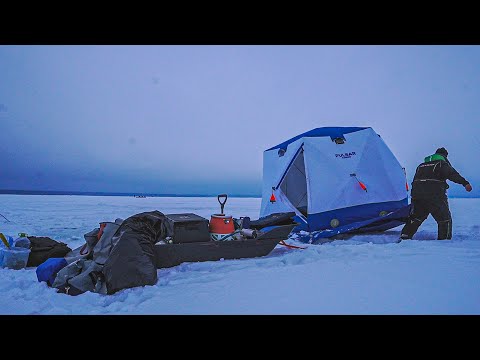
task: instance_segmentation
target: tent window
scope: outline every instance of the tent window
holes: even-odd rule
[[[345,139],[340,137],[339,138],[335,138],[333,141],[337,144],[343,144],[345,143]]]
[[[288,169],[280,185],[281,190],[295,207],[303,214],[307,216],[308,205],[307,188],[305,168],[304,157],[304,151],[302,149],[297,156]]]
[[[278,151],[278,156],[280,157],[284,156],[284,155],[286,151],[285,149],[280,148]]]

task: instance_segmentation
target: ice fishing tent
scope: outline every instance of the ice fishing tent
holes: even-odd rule
[[[404,169],[379,135],[370,127],[322,127],[303,133],[264,151],[263,160],[263,187],[262,192],[261,217],[280,212],[294,211],[299,225],[296,229],[310,232],[321,231],[321,237],[328,237],[345,232],[375,230],[385,230],[402,224],[408,215],[408,188]]]

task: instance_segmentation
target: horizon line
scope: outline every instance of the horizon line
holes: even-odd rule
[[[0,189],[0,194],[29,195],[74,195],[97,196],[137,196],[137,195],[153,197],[215,197],[220,194],[200,194],[192,193],[188,194],[162,193],[154,193],[132,192],[116,192],[94,191],[76,191],[54,190],[24,190]],[[234,194],[230,195],[226,194],[230,197],[246,197],[261,198],[261,194]]]
[[[23,195],[69,195],[92,196],[134,196],[165,197],[215,197],[219,195],[211,193],[207,194],[189,193],[190,194],[172,193],[153,193],[131,192],[116,192],[94,191],[78,191],[56,190],[29,190],[7,189],[0,189],[0,195],[4,194]],[[230,197],[247,198],[262,198],[262,194],[226,194]],[[447,198],[480,198],[479,196],[451,195]],[[407,198],[411,198],[409,194]]]

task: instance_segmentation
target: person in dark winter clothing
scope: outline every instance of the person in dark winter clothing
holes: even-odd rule
[[[411,239],[425,219],[431,214],[438,224],[437,240],[451,239],[452,235],[452,220],[449,208],[446,190],[450,187],[445,180],[449,180],[464,186],[467,192],[471,191],[472,187],[467,180],[460,175],[451,165],[447,158],[448,154],[447,150],[443,147],[436,150],[435,154],[426,157],[424,162],[418,166],[413,180],[411,193],[412,209],[408,220],[401,232],[400,241],[406,239]]]

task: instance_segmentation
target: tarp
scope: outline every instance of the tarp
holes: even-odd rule
[[[379,216],[367,220],[350,223],[350,224],[338,227],[334,229],[327,229],[313,232],[310,236],[304,236],[299,238],[300,241],[315,243],[321,242],[322,239],[333,237],[340,234],[351,233],[360,233],[381,232],[395,227],[404,224],[409,216],[411,205],[403,207],[384,216]]]
[[[52,286],[69,295],[76,295],[89,291],[105,294],[112,294],[122,289],[147,285],[154,285],[157,281],[154,246],[158,240],[166,237],[167,233],[164,214],[158,211],[152,211],[136,214],[123,221],[119,218],[114,222],[104,222],[102,228],[97,228],[84,235],[86,241],[85,245],[72,251],[66,258],[68,265],[62,268],[55,277]]]

